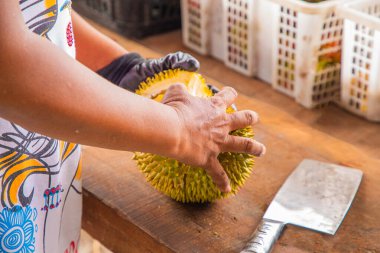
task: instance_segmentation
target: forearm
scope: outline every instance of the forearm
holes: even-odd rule
[[[169,156],[176,147],[179,131],[178,117],[175,111],[170,107],[136,95],[110,84],[105,80],[71,58],[51,43],[29,32],[25,32],[25,36],[20,36],[16,46],[8,42],[8,48],[1,47],[3,53],[0,57],[0,116],[16,123],[28,129],[56,138],[83,144],[107,148],[151,152]]]
[[[76,51],[76,56],[77,60],[92,70],[97,71],[111,62],[122,55],[128,53],[127,50],[122,47],[117,43],[108,37],[98,31],[88,23],[81,17],[76,13],[72,11],[72,17],[73,27],[75,35]]]

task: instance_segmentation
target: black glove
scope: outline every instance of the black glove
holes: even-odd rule
[[[128,53],[118,58],[103,68],[96,72],[113,83],[121,87],[133,92],[137,90],[140,83],[160,72],[170,69],[181,69],[189,71],[197,71],[199,68],[199,63],[195,58],[188,54],[181,52],[176,52],[159,59],[145,59],[136,53]]]
[[[199,68],[199,62],[189,54],[181,52],[176,52],[159,59],[150,59],[146,60],[136,53],[128,53],[118,58],[103,68],[96,72],[111,82],[121,87],[133,92],[137,90],[140,83],[160,72],[170,69],[181,69],[196,72]],[[219,92],[219,89],[210,84],[206,84],[211,90],[215,94]],[[232,108],[237,111],[236,107],[233,103]]]

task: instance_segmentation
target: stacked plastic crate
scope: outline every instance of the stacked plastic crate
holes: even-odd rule
[[[272,84],[274,88],[290,96],[295,97],[296,101],[300,103],[306,107],[311,108],[324,105],[332,101],[337,101],[339,97],[340,85],[340,70],[343,21],[336,15],[336,8],[341,1],[327,1],[319,3],[309,3],[298,0],[291,0],[283,1],[277,0],[273,14],[275,20],[273,28],[275,32],[273,54],[273,75]]]
[[[380,43],[374,43],[380,40],[380,0],[355,0],[351,1],[339,0],[320,1],[286,0],[182,0],[182,21],[185,44],[198,52],[211,55],[224,61],[227,66],[249,76],[256,76],[272,84],[273,88],[294,98],[299,103],[308,108],[320,107],[334,101],[352,112],[372,120],[380,121]],[[191,23],[196,24],[198,30],[192,29],[200,39],[192,41],[188,31],[191,30]],[[344,40],[344,57],[342,75],[341,70],[342,46]],[[197,21],[191,20],[191,12],[196,13]],[[191,44],[198,40],[198,47]],[[343,39],[343,26],[345,31]]]
[[[226,65],[248,76],[256,76],[272,84],[274,88],[296,99],[301,104],[309,108],[324,105],[339,98],[340,60],[342,30],[342,20],[336,16],[336,7],[342,0],[329,1],[318,3],[310,3],[299,0],[208,0],[204,1],[194,0],[182,0],[183,26],[184,42],[191,48],[203,54],[210,54],[215,45],[209,41],[217,42],[224,50],[219,50],[217,55],[211,54],[219,58],[224,53],[224,61]],[[223,33],[216,39],[212,31],[216,29],[208,19],[213,16],[220,20],[216,24],[223,24]],[[200,38],[196,47],[189,34],[191,23],[196,23],[198,27],[197,33]],[[197,23],[191,19],[191,13],[197,13]],[[214,5],[223,6],[224,11],[220,12]],[[193,10],[198,8],[198,12]]]
[[[341,105],[352,112],[373,121],[380,121],[380,0],[361,0],[359,1],[353,1],[341,7],[340,13],[344,20],[343,66],[342,71],[342,94]]]
[[[255,19],[254,5],[255,1],[245,0],[226,0],[224,3],[224,41],[225,53],[224,62],[229,67],[248,76],[253,76],[255,73],[255,54],[254,47],[255,49],[254,32],[254,17]]]
[[[255,72],[255,57],[254,24],[255,10],[254,3],[257,1],[245,0],[181,0],[182,18],[183,42],[190,48],[202,54],[210,55],[225,62],[226,65],[248,76],[253,76]]]
[[[185,45],[201,54],[215,56],[217,59],[224,60],[224,43],[220,43],[223,39],[223,0],[181,0],[182,26],[182,34]]]

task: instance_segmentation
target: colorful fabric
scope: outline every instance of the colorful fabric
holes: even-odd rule
[[[15,124],[0,118],[0,177],[1,181],[0,200],[0,252],[18,252],[27,253],[31,252],[48,253],[63,252],[61,253],[77,252],[77,248],[80,231],[82,206],[81,185],[81,172],[80,145],[53,139],[43,135],[29,131]],[[70,13],[71,9],[71,2],[67,0],[20,0],[19,2],[25,23],[30,30],[49,40],[60,47],[71,56],[75,58],[75,45]]]

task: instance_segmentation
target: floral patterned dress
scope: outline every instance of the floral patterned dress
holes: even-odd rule
[[[0,176],[1,182],[0,195],[0,252],[13,252],[28,253],[32,252],[47,253],[63,252],[61,253],[77,252],[78,242],[80,232],[82,204],[81,187],[81,172],[80,145],[57,140],[25,129],[4,119],[0,119]],[[71,56],[75,58],[75,49],[70,12],[72,3],[68,0],[20,0],[19,3],[25,23],[30,30],[49,40],[60,47]]]

